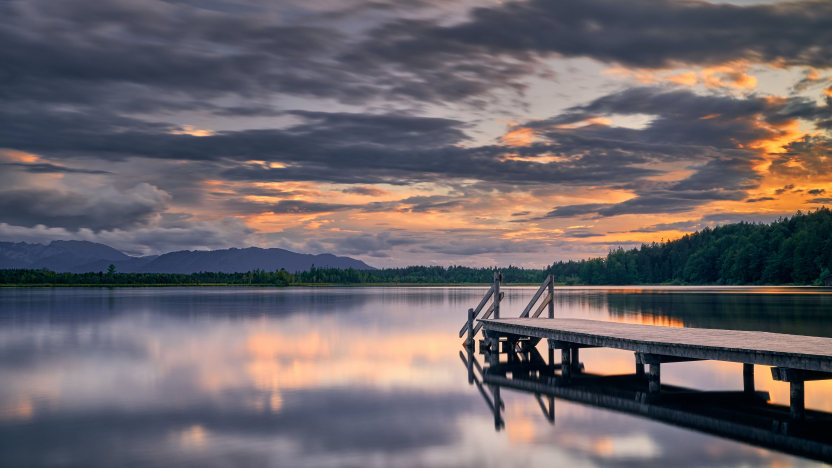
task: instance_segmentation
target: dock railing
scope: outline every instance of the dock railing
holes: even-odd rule
[[[554,318],[554,290],[553,275],[548,275],[520,316],[520,318],[528,318],[531,310],[538,301],[544,291],[548,288],[548,294],[532,316],[532,318],[537,318],[542,312],[544,308],[548,305],[548,312],[549,318]]]
[[[467,332],[468,336],[462,346],[474,346],[474,338],[481,328],[482,324],[473,324],[485,305],[493,296],[494,300],[481,318],[485,319],[490,318],[493,313],[494,318],[499,318],[500,303],[504,297],[504,293],[500,292],[500,283],[502,280],[502,274],[498,271],[494,271],[494,282],[476,308],[468,309],[468,316],[466,322],[460,331],[459,336],[461,339]]]
[[[468,309],[468,316],[466,322],[458,334],[461,339],[467,331],[468,335],[462,346],[474,346],[474,339],[482,327],[482,323],[474,324],[483,308],[493,296],[499,299],[493,300],[486,312],[482,315],[482,319],[489,319],[493,313],[495,319],[499,319],[500,310],[500,303],[504,297],[504,293],[500,291],[500,284],[503,278],[499,271],[494,271],[494,282],[476,308]],[[548,318],[554,318],[554,279],[552,275],[548,275],[529,303],[521,314],[519,318],[528,318],[531,310],[539,300],[543,293],[548,287],[548,293],[541,303],[532,315],[532,318],[537,318],[548,305]]]

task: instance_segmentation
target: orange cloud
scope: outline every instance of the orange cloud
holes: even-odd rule
[[[500,137],[502,142],[510,146],[528,146],[535,142],[536,138],[535,131],[529,128],[523,127],[507,133]]]
[[[699,72],[705,86],[711,88],[718,88],[729,87],[737,89],[755,89],[757,84],[757,79],[745,73],[750,66],[745,62],[739,61],[737,62],[731,62],[721,65],[704,69]]]
[[[15,150],[1,150],[0,154],[16,162],[29,163],[29,164],[38,162],[39,157],[36,155]]]
[[[180,135],[188,135],[200,137],[208,136],[212,136],[216,133],[212,131],[204,129],[199,129],[193,126],[189,125],[184,125],[179,128],[172,130],[168,133]]]
[[[699,80],[695,72],[687,72],[676,75],[667,76],[667,80],[673,83],[686,86],[695,86]]]

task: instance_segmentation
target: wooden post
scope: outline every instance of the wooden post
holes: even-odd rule
[[[648,378],[649,388],[649,393],[660,393],[660,363],[655,364],[649,364],[649,374]]]
[[[548,291],[551,297],[551,300],[548,305],[548,314],[550,319],[554,319],[554,287],[553,283],[554,279],[553,275],[550,275],[550,279],[548,287]]]
[[[550,424],[554,425],[555,421],[555,400],[554,396],[550,395],[548,395],[549,410],[548,417]]]
[[[744,393],[748,394],[752,394],[755,392],[754,371],[754,365],[745,363],[743,365],[743,385]]]
[[[468,379],[469,385],[474,385],[474,346],[469,346],[467,349],[467,353],[468,359],[467,363]]]
[[[575,345],[571,350],[571,366],[575,373],[578,374],[582,371],[580,369],[579,348]]]
[[[804,383],[802,380],[790,381],[790,417],[794,420],[802,420],[805,416],[805,406]]]
[[[474,309],[469,307],[468,312],[468,320],[467,326],[468,332],[468,338],[466,343],[467,347],[473,349],[475,345],[474,338],[474,327],[473,323],[474,319]]]
[[[567,379],[571,377],[571,364],[570,360],[571,356],[571,351],[569,347],[564,347],[561,351],[561,366],[562,376]]]
[[[500,319],[500,299],[499,301],[500,293],[500,284],[501,276],[498,270],[495,270],[494,275],[494,296],[493,294],[494,302],[494,312],[493,314],[495,319]]]
[[[549,365],[553,368],[555,366],[554,357],[554,349],[549,348],[548,351],[548,361]]]
[[[640,378],[643,378],[645,374],[644,364],[639,360],[639,355],[640,354],[636,353],[636,376]]]
[[[490,356],[489,362],[491,366],[495,366],[499,365],[499,355],[500,351],[499,347],[500,345],[499,334],[496,332],[490,331],[492,332],[488,332],[487,337],[489,344]]]
[[[501,406],[500,387],[495,385],[492,389],[492,393],[494,400],[494,416],[495,430],[499,432],[502,426],[502,422],[500,412]]]

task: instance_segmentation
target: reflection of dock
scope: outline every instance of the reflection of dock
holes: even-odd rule
[[[552,276],[548,277],[517,319],[500,318],[500,273],[495,271],[495,282],[476,308],[468,310],[468,319],[459,336],[466,335],[467,356],[461,355],[468,368],[470,384],[476,383],[495,415],[496,428],[502,427],[500,387],[534,393],[547,418],[554,423],[554,397],[641,416],[815,459],[832,461],[832,414],[804,410],[804,381],[832,379],[832,339],[762,332],[663,327],[573,319],[554,319]],[[743,390],[734,392],[705,392],[661,384],[661,364],[700,360],[716,360],[743,364]],[[579,349],[598,347],[626,350],[635,352],[635,371],[633,375],[605,376],[585,374],[579,359]],[[790,407],[768,404],[768,395],[754,389],[754,365],[771,366],[772,379],[790,383]],[[474,357],[475,337],[481,328],[484,336],[480,343],[480,353],[487,356],[490,366],[482,370]],[[548,362],[537,352],[536,345],[543,339],[548,340]],[[476,326],[475,321],[489,299],[493,299]],[[554,364],[554,351],[560,349],[561,363]],[[548,305],[548,319],[537,318]],[[548,293],[534,312],[534,307],[548,288]],[[548,410],[540,395],[549,396]],[[482,383],[474,374],[475,367],[480,371]],[[507,362],[500,359],[501,354],[508,358]]]
[[[555,398],[650,419],[815,460],[832,461],[832,414],[808,411],[802,421],[792,420],[788,406],[769,404],[766,392],[718,392],[700,391],[662,384],[658,395],[649,393],[647,376],[635,374],[604,376],[578,372],[565,376],[559,364],[547,364],[535,348],[523,352],[509,351],[501,354],[508,355],[508,360],[481,368],[472,350],[459,354],[469,370],[469,381],[477,384],[495,417],[497,430],[505,425],[501,413],[502,401],[500,397],[501,390],[509,389],[533,394],[541,408],[545,418],[555,424]],[[487,358],[495,363],[495,354],[486,351]]]

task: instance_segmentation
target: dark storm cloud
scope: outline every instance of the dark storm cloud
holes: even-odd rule
[[[569,108],[563,114],[544,120],[527,123],[525,127],[546,132],[552,138],[557,138],[564,132],[586,138],[600,138],[658,145],[690,145],[701,150],[708,147],[737,149],[739,143],[745,143],[771,138],[778,135],[770,128],[760,125],[760,120],[770,125],[784,124],[793,119],[817,120],[832,114],[832,107],[802,97],[774,100],[754,96],[736,97],[725,95],[701,95],[689,90],[670,90],[652,87],[628,89],[601,97],[585,105]],[[558,126],[573,124],[593,118],[611,115],[647,115],[654,118],[642,129],[634,129],[596,125],[589,125],[576,129],[563,129]],[[691,149],[681,154],[689,158]],[[664,152],[670,153],[669,148],[660,148]]]
[[[334,245],[336,252],[348,255],[368,255],[374,257],[387,257],[390,255],[386,252],[398,246],[403,246],[417,244],[422,240],[418,238],[398,236],[388,231],[384,231],[377,234],[367,234],[353,235],[342,238],[323,239],[323,241]]]
[[[832,141],[827,138],[819,136],[807,136],[802,139],[793,142],[784,147],[786,151],[777,155],[778,157],[773,161],[769,170],[774,173],[780,174],[792,177],[808,178],[815,177],[825,178],[829,172],[829,156],[832,152]]]
[[[544,218],[568,218],[596,213],[601,209],[607,208],[611,206],[610,204],[581,204],[577,205],[568,205],[556,207],[555,209],[545,215]]]
[[[794,189],[794,185],[792,184],[791,184],[779,189],[775,190],[775,194],[778,195],[780,195],[786,192]]]
[[[604,234],[582,231],[575,231],[571,232],[567,232],[564,237],[575,238],[580,238],[578,239],[597,237],[603,237]]]
[[[794,213],[773,214],[769,213],[732,213],[714,213],[706,215],[699,219],[670,223],[663,223],[629,231],[635,233],[648,233],[675,230],[690,232],[717,225],[743,222],[764,223],[768,224],[780,218],[790,216]]]
[[[68,173],[91,174],[112,174],[111,172],[98,170],[93,170],[73,168],[46,163],[0,163],[0,166],[7,166],[16,167],[31,173]]]
[[[42,224],[52,227],[61,227],[71,230],[86,228],[94,230],[120,229],[140,227],[147,224],[165,210],[170,199],[168,194],[148,184],[141,184],[132,189],[120,192],[110,187],[93,188],[83,191],[64,192],[55,190],[27,189],[12,189],[0,191],[0,223],[31,227]]]
[[[607,217],[630,214],[670,214],[686,212],[713,201],[737,201],[746,198],[748,189],[758,186],[760,176],[753,169],[753,165],[758,159],[716,159],[699,166],[693,166],[694,172],[686,178],[673,182],[629,184],[621,187],[631,189],[636,196],[626,201],[614,204],[587,204],[559,206],[542,218],[566,218],[576,216],[594,215],[598,217]]]
[[[382,196],[390,193],[386,191],[376,187],[368,186],[354,186],[342,190],[342,193],[362,195],[365,196]]]
[[[592,0],[574,1],[532,0],[520,2],[508,2],[495,7],[473,9],[468,21],[445,27],[426,21],[402,21],[379,29],[366,49],[387,60],[400,60],[412,67],[435,67],[435,56],[470,57],[480,55],[496,55],[528,59],[530,54],[576,57],[583,56],[640,68],[662,68],[685,64],[708,65],[743,59],[759,62],[777,62],[789,65],[809,65],[823,68],[832,65],[832,38],[827,34],[832,28],[832,5],[822,1],[802,1],[771,5],[738,6],[727,4],[717,5],[703,1],[637,0],[623,2],[615,0]]]
[[[662,157],[661,148],[646,155],[592,149],[574,144],[568,150],[574,154],[568,159],[543,164],[528,160],[506,159],[509,154],[533,158],[553,152],[565,153],[564,144],[553,145],[545,143],[519,148],[500,146],[462,147],[467,138],[462,129],[466,125],[456,120],[395,115],[295,112],[302,122],[283,129],[228,131],[202,137],[168,133],[182,130],[172,125],[119,117],[77,115],[71,112],[54,112],[39,114],[0,109],[0,117],[8,116],[9,125],[0,127],[0,147],[8,147],[56,158],[81,156],[117,160],[135,157],[213,162],[220,177],[241,181],[264,182],[305,180],[344,183],[382,183],[405,184],[417,181],[434,181],[460,178],[503,182],[509,184],[566,183],[577,185],[622,182],[661,173],[654,169],[636,166]],[[254,160],[281,163],[287,167],[270,167],[246,162]],[[617,165],[608,164],[613,157]]]
[[[353,205],[323,203],[298,200],[282,200],[276,203],[263,203],[240,199],[232,199],[223,202],[223,206],[228,209],[238,213],[253,214],[267,213],[284,214],[307,214],[326,213],[354,209]]]
[[[832,40],[826,32],[832,29],[832,6],[828,2],[808,1],[743,7],[695,1],[645,0],[523,1],[472,10],[469,16],[446,27],[428,19],[372,20],[357,28],[354,19],[342,26],[334,16],[327,21],[290,21],[291,15],[315,17],[309,9],[286,7],[290,12],[261,13],[264,7],[234,2],[191,2],[70,0],[58,2],[36,1],[0,3],[0,41],[4,46],[0,51],[0,100],[22,104],[63,105],[148,113],[200,110],[225,115],[273,115],[278,111],[261,103],[266,96],[282,94],[360,103],[372,100],[467,101],[483,104],[495,89],[525,90],[524,78],[544,72],[540,59],[547,56],[587,57],[639,67],[666,67],[682,64],[711,64],[740,59],[789,65],[829,66],[832,62]],[[393,10],[401,7],[377,2],[359,2],[351,8]],[[217,104],[209,101],[230,96],[241,102]]]

